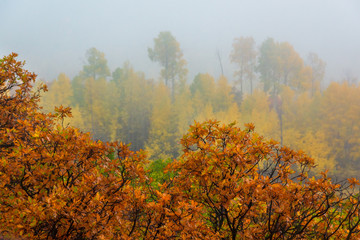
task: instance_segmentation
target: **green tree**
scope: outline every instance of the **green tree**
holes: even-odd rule
[[[92,77],[95,81],[99,78],[105,78],[109,76],[110,75],[110,71],[107,65],[107,61],[105,57],[105,54],[101,52],[95,48],[90,48],[86,53],[87,60],[87,64],[83,66],[83,72],[86,78],[87,77]]]
[[[74,95],[72,100],[73,106],[78,105],[81,107],[85,107],[85,81],[89,81],[89,77],[96,81],[100,79],[105,78],[104,79],[110,75],[110,71],[107,64],[107,61],[103,52],[101,52],[95,48],[91,48],[85,54],[86,58],[86,62],[84,66],[82,71],[73,79],[72,84],[73,91]]]
[[[184,78],[188,70],[185,68],[186,62],[183,58],[183,54],[180,48],[180,44],[179,44],[171,33],[167,31],[164,32],[160,32],[157,38],[154,39],[154,48],[148,48],[148,55],[151,60],[155,62],[159,62],[163,68],[161,71],[161,76],[165,81],[165,85],[169,87],[171,83],[171,93],[173,100],[175,95],[175,86],[178,79]]]
[[[263,84],[263,88],[265,92],[269,91],[270,90],[274,92],[278,91],[279,82],[279,78],[277,70],[277,43],[271,38],[269,38],[264,41],[260,47],[259,51],[259,55],[258,64],[256,67],[256,71],[260,74],[260,80]]]

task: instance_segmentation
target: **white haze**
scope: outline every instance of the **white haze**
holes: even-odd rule
[[[180,44],[188,64],[190,81],[199,72],[207,72],[217,77],[221,74],[217,54],[218,50],[223,62],[225,75],[232,80],[234,66],[228,61],[234,37],[253,36],[259,46],[267,37],[272,37],[277,41],[289,41],[304,59],[309,52],[316,52],[327,64],[327,80],[341,80],[346,74],[360,78],[360,1],[356,0],[248,0],[244,1],[238,0],[130,0],[126,1],[54,0],[0,0],[0,56],[6,55],[12,52],[18,52],[21,59],[27,60],[27,68],[35,72],[46,81],[53,80],[62,71],[72,78],[81,70],[84,63],[86,50],[93,47],[105,53],[111,70],[122,66],[125,61],[129,61],[136,70],[145,72],[147,77],[157,78],[159,74],[159,66],[148,59],[147,48],[153,46],[153,40],[160,31],[171,31]]]

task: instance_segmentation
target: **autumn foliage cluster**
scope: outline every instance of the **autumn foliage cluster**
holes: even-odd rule
[[[341,184],[334,184],[325,173],[317,177],[309,177],[309,170],[314,167],[314,161],[303,153],[294,151],[272,140],[266,140],[255,132],[253,124],[247,124],[243,130],[233,124],[223,125],[216,121],[207,121],[203,123],[195,123],[181,141],[183,154],[167,166],[162,178],[152,179],[145,153],[130,151],[129,147],[121,143],[106,143],[92,140],[90,136],[64,123],[64,118],[72,116],[69,108],[57,107],[55,113],[42,113],[38,107],[39,93],[46,86],[34,91],[31,87],[37,76],[23,69],[23,63],[16,60],[16,53],[0,59],[0,235],[5,238],[36,239],[356,239],[360,238],[359,198],[356,191],[357,179],[351,179]]]
[[[200,122],[210,119],[216,119],[224,123],[238,122],[238,126],[251,122],[255,124],[257,132],[269,139],[274,139],[285,145],[297,150],[302,150],[315,159],[317,174],[328,168],[330,176],[343,179],[360,175],[360,127],[360,85],[356,78],[348,74],[343,78],[334,77],[333,81],[324,81],[326,63],[313,52],[307,58],[303,58],[290,43],[276,41],[270,38],[262,42],[258,47],[254,39],[250,37],[242,37],[234,40],[232,51],[229,57],[234,67],[234,77],[229,69],[217,78],[218,72],[206,73],[200,72],[195,76],[190,76],[185,73],[195,66],[187,66],[179,44],[169,32],[162,32],[154,40],[154,46],[148,49],[149,59],[161,67],[158,78],[153,79],[149,73],[133,68],[129,62],[110,70],[104,53],[94,48],[89,49],[85,54],[86,60],[76,76],[71,78],[62,73],[55,79],[46,79],[49,91],[42,94],[40,104],[46,113],[54,111],[54,106],[71,106],[73,117],[64,121],[86,132],[91,132],[93,138],[104,142],[120,140],[127,144],[131,143],[131,150],[145,149],[150,160],[177,158],[182,154],[182,148],[178,142],[195,120]]]

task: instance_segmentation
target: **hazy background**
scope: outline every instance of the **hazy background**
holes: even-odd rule
[[[128,60],[136,70],[144,71],[147,77],[158,77],[160,68],[157,64],[150,61],[147,55],[147,48],[153,46],[153,40],[160,31],[171,31],[180,44],[188,64],[190,81],[199,72],[207,72],[217,77],[221,73],[216,53],[219,51],[223,62],[225,75],[232,80],[233,68],[229,61],[233,39],[242,36],[253,36],[259,46],[268,37],[272,37],[277,41],[289,41],[304,59],[308,52],[316,52],[327,64],[327,80],[339,80],[347,74],[360,77],[360,0],[265,0],[259,1],[249,0],[245,1],[237,0],[161,0],[97,1],[83,0],[79,1],[37,0],[0,0],[0,56],[15,52],[20,53],[20,59],[27,60],[27,68],[37,73],[41,79],[48,81],[56,78],[62,71],[72,78],[81,70],[84,63],[86,50],[94,46],[105,54],[112,71]]]

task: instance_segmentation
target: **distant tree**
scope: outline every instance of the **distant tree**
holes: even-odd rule
[[[101,52],[95,48],[91,48],[87,50],[86,55],[86,61],[83,67],[83,69],[72,81],[72,85],[74,96],[73,95],[72,106],[79,105],[81,108],[85,107],[85,82],[91,78],[95,81],[104,78],[104,79],[110,75],[110,71],[108,67],[106,57],[105,59],[105,54]]]
[[[214,99],[215,99],[213,106],[214,106],[214,111],[218,112],[223,111],[227,111],[228,109],[232,104],[234,100],[233,101],[233,96],[230,84],[228,82],[227,78],[223,76],[220,76],[216,83],[216,87]],[[235,120],[237,119],[232,119]]]
[[[360,118],[360,86],[356,85],[350,85],[346,82],[340,83],[333,82],[329,86],[323,93],[318,111],[319,113],[318,117],[321,121],[318,127],[323,133],[330,149],[331,155],[336,157],[337,162],[338,174],[344,178],[348,176],[357,176],[360,169],[358,162],[360,161],[360,130],[359,126]]]
[[[108,83],[105,78],[100,78],[97,80],[95,80],[91,77],[85,79],[84,86],[84,100],[83,115],[87,118],[85,122],[85,131],[90,131],[93,135],[94,139],[105,141],[109,141],[110,131],[110,123],[112,118],[112,114],[109,105],[111,104],[111,100],[109,98],[108,89],[107,87]]]
[[[187,132],[189,125],[193,124],[194,116],[194,108],[195,110],[194,102],[191,95],[190,87],[184,81],[184,83],[180,85],[178,89],[178,93],[176,94],[174,104],[173,102],[173,107],[176,117],[175,116],[177,123],[177,139],[179,139]],[[181,148],[177,143],[177,148],[179,152],[180,155],[181,152]]]
[[[110,71],[107,65],[107,61],[105,57],[105,54],[101,52],[95,48],[89,48],[91,49],[87,50],[86,55],[87,60],[86,65],[83,66],[83,72],[84,76],[88,78],[92,77],[95,81],[99,78],[105,78],[110,75]]]
[[[259,53],[259,59],[257,67],[257,70],[260,74],[260,79],[264,85],[264,91],[270,91],[271,95],[277,96],[280,92],[281,85],[288,86],[297,91],[300,92],[310,89],[311,75],[311,68],[306,67],[303,60],[295,50],[292,45],[287,42],[280,42],[282,43],[275,42],[271,37],[262,43]]]
[[[85,130],[93,132],[96,139],[108,140],[105,133],[108,126],[106,122],[110,115],[103,112],[109,111],[109,107],[104,106],[108,103],[107,99],[106,86],[107,82],[106,79],[110,74],[106,59],[104,54],[95,48],[90,48],[86,53],[87,60],[81,72],[73,79],[72,84],[73,93],[72,106],[79,106],[84,118]]]
[[[195,116],[197,116],[202,112],[205,110],[206,105],[210,105],[213,110],[213,105],[215,100],[216,94],[216,85],[214,77],[213,77],[209,74],[202,74],[198,73],[195,77],[193,81],[190,86],[191,97],[193,102]]]
[[[311,96],[313,96],[315,92],[315,91],[320,90],[321,84],[324,78],[325,73],[326,63],[321,59],[320,59],[316,53],[309,53],[307,60],[308,67],[309,66],[310,66],[312,70],[311,83]]]
[[[148,48],[148,55],[151,60],[155,62],[159,62],[162,66],[161,75],[165,81],[165,85],[169,87],[171,83],[171,94],[173,99],[175,95],[175,89],[176,81],[184,77],[187,73],[187,69],[185,68],[186,62],[183,58],[183,54],[180,48],[180,45],[172,35],[170,32],[166,31],[164,32],[160,32],[157,38],[154,39],[154,48]]]
[[[173,108],[170,94],[169,89],[162,83],[155,87],[152,103],[153,102],[152,110],[150,120],[151,125],[150,126],[149,137],[146,143],[146,150],[149,154],[151,159],[155,160],[158,159],[165,159],[177,157],[178,153],[177,148],[177,135],[178,131],[177,120],[175,112]]]
[[[67,107],[71,106],[71,100],[73,96],[73,92],[70,79],[63,73],[59,74],[58,78],[51,82],[49,87],[49,91],[43,94],[41,100],[41,106],[43,106],[45,111],[49,112],[53,111],[55,106],[63,105]]]
[[[112,123],[111,129],[112,140],[120,140],[131,145],[131,149],[136,150],[144,149],[146,140],[148,139],[149,133],[152,101],[153,89],[154,89],[153,82],[148,80],[142,72],[136,72],[129,63],[125,63],[122,68],[117,68],[113,73],[112,78],[108,86],[109,101],[108,106],[113,117],[111,117]]]
[[[280,135],[280,131],[278,131],[280,125],[278,115],[275,108],[272,107],[270,103],[268,94],[258,89],[253,92],[253,95],[247,95],[244,99],[241,105],[241,123],[245,124],[251,122],[256,126],[258,133],[267,137],[281,141],[280,140],[281,136]]]
[[[261,45],[259,51],[258,65],[256,66],[256,70],[260,75],[260,80],[263,84],[263,88],[265,92],[271,91],[273,92],[277,92],[279,87],[280,82],[280,78],[277,69],[278,69],[277,62],[277,43],[271,38],[267,38]],[[273,93],[276,94],[278,93]]]
[[[255,49],[255,40],[251,37],[241,37],[235,39],[233,43],[233,49],[230,56],[231,62],[237,64],[237,70],[234,75],[238,77],[238,83],[240,83],[240,89],[243,94],[243,85],[245,80],[249,81],[250,87],[250,92],[252,95],[253,89],[253,81],[255,77],[255,70],[257,53]]]

